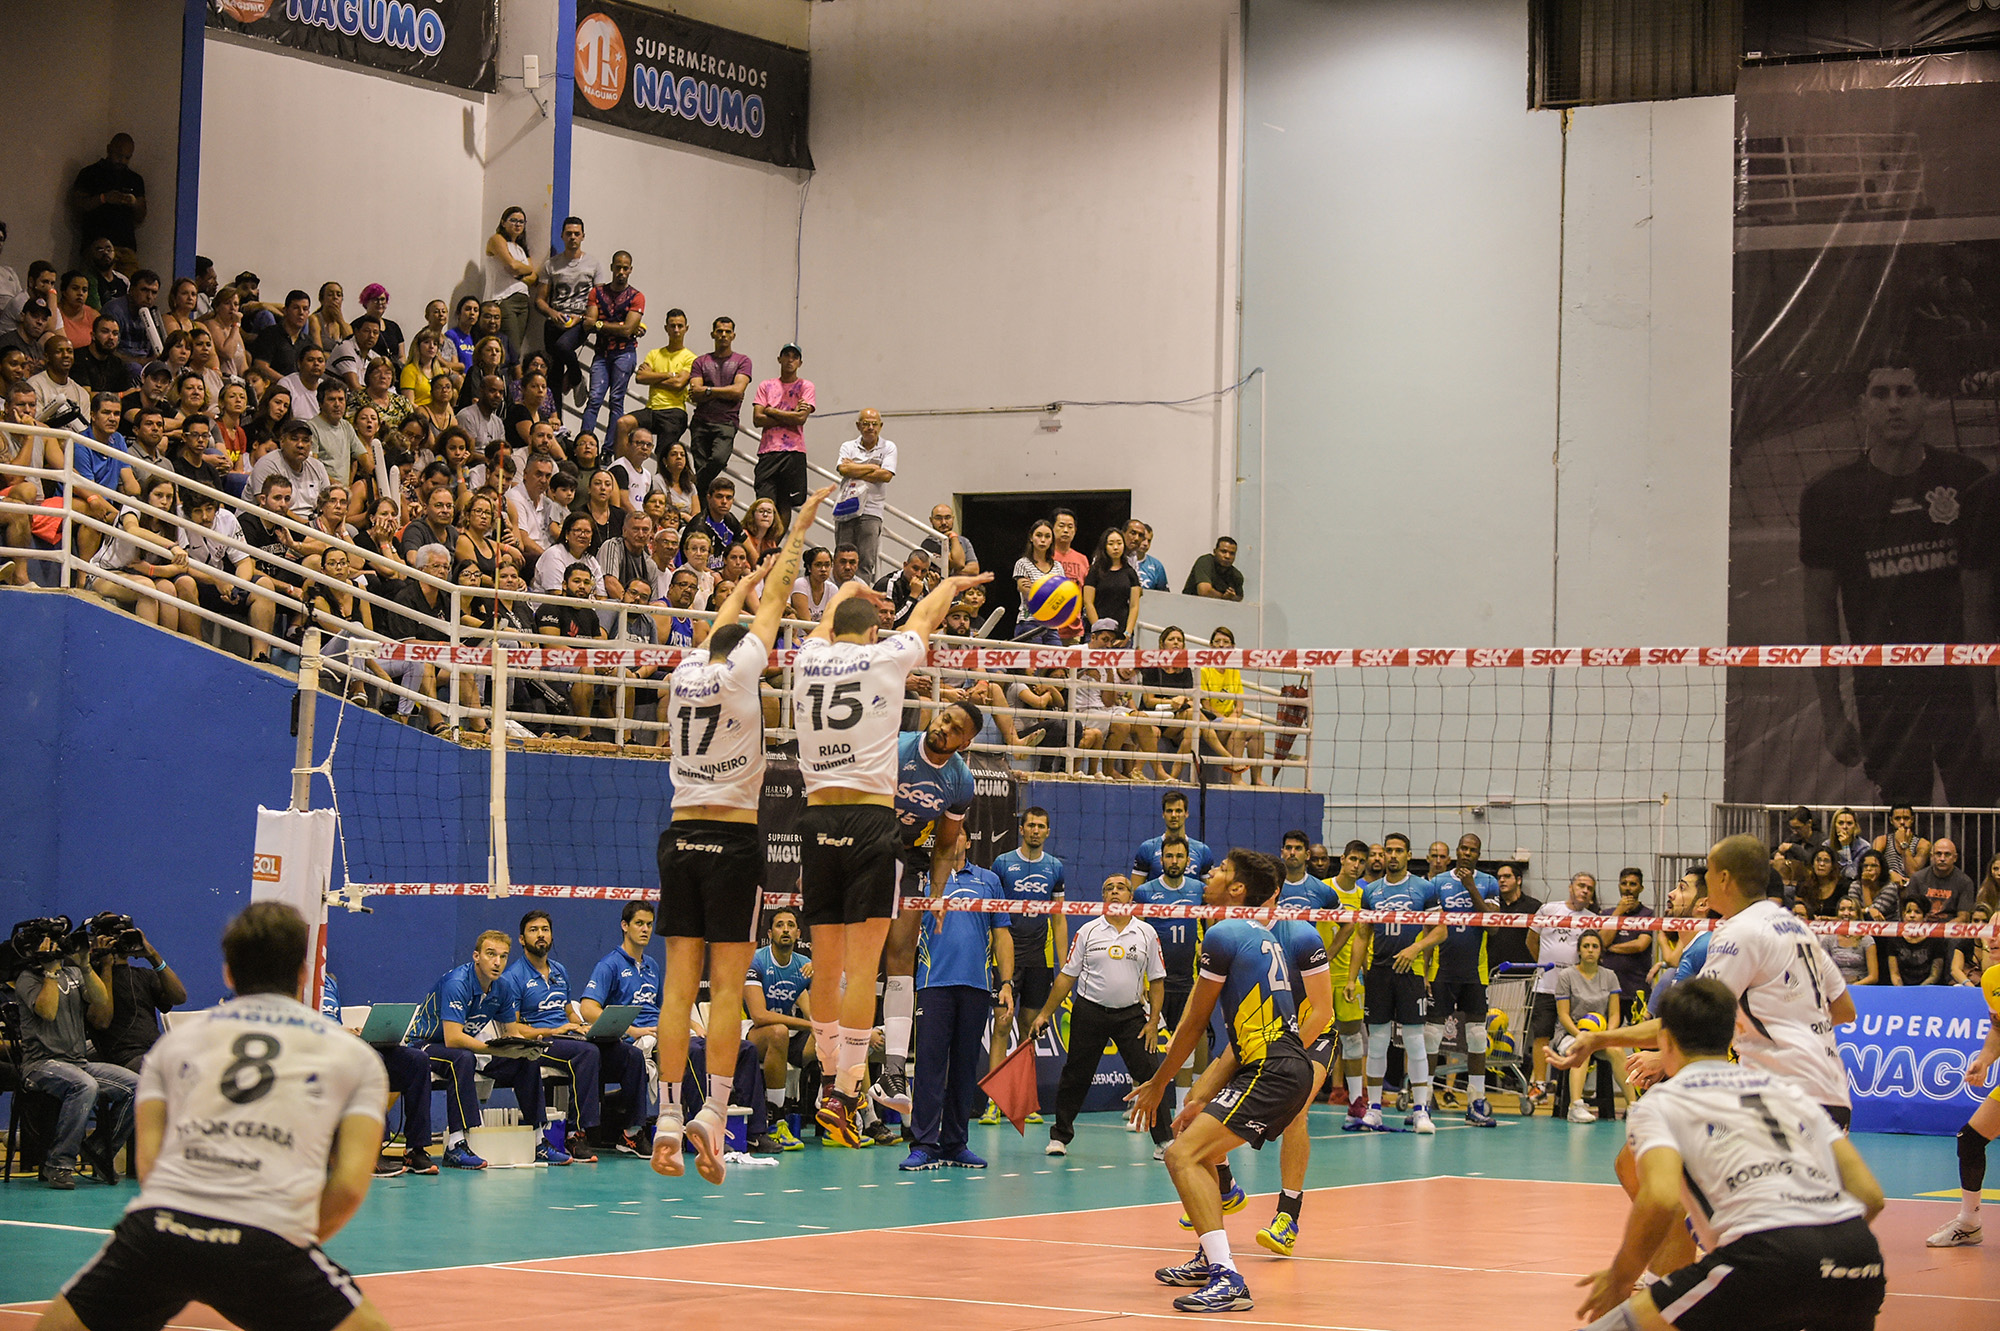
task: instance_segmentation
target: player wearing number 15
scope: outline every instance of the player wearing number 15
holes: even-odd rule
[[[346,1272],[318,1247],[341,1229],[362,1204],[379,1150],[388,1083],[380,1061],[363,1042],[298,1001],[310,980],[306,923],[289,905],[260,901],[232,920],[222,939],[226,978],[238,997],[176,1026],[150,1051],[140,1076],[134,1156],[142,1189],[103,1248],[63,1288],[36,1325],[42,1331],[159,1331],[190,1302],[204,1302],[247,1331],[375,1331],[388,1325]]]
[[[812,1016],[821,1063],[838,1074],[829,1078],[816,1120],[836,1144],[853,1148],[868,1144],[855,1123],[874,1020],[875,985],[896,901],[896,872],[902,846],[895,804],[899,773],[899,727],[908,675],[925,657],[928,641],[959,594],[991,577],[947,577],[909,611],[904,630],[877,642],[883,596],[852,580],[831,596],[818,626],[800,647],[794,668],[793,705],[807,805],[799,823],[804,924],[810,929],[814,963]]]
[[[754,954],[765,867],[762,836],[757,821],[765,768],[763,713],[759,684],[778,631],[786,598],[768,595],[748,628],[738,622],[749,591],[760,582],[787,588],[798,575],[805,534],[831,487],[810,496],[779,554],[737,584],[721,605],[706,644],[689,654],[671,674],[665,704],[672,758],[673,818],[657,847],[661,893],[657,924],[666,952],[657,1046],[661,1100],[652,1158],[654,1171],[670,1177],[683,1173],[683,1133],[692,1139],[703,1179],[721,1183],[728,1108],[740,1042],[741,984]],[[691,1122],[685,1120],[681,1098],[689,1051],[691,1012],[710,948],[711,1001],[707,1041],[707,1098]]]

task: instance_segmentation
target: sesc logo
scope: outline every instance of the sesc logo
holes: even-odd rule
[[[590,104],[600,110],[611,110],[619,104],[625,91],[629,67],[627,48],[621,30],[610,16],[601,12],[588,15],[577,25],[574,75],[577,86]]]

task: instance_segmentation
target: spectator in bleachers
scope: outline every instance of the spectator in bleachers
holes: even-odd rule
[[[893,479],[898,466],[897,444],[882,438],[883,420],[879,410],[868,406],[857,415],[857,437],[840,445],[836,471],[844,479],[834,506],[836,542],[855,546],[858,576],[869,583],[875,580],[887,486]]]
[[[199,617],[181,611],[181,605],[197,606],[199,598],[193,578],[189,575],[187,552],[178,545],[179,527],[173,516],[177,512],[178,492],[173,476],[154,476],[144,483],[139,503],[122,506],[115,534],[106,537],[90,561],[93,572],[87,586],[108,600],[134,610],[143,621],[199,639]],[[107,577],[105,573],[123,574],[124,582]]]
[[[1239,547],[1233,537],[1218,537],[1211,553],[1198,557],[1183,588],[1183,594],[1235,601],[1242,601],[1244,593],[1244,579],[1241,571],[1233,567]]]
[[[625,591],[634,582],[643,582],[650,589],[663,587],[666,574],[651,554],[653,518],[643,512],[624,518],[622,532],[603,542],[596,552],[606,597],[613,600],[629,601]]]
[[[477,450],[484,450],[488,445],[506,440],[506,381],[499,373],[488,372],[479,376],[477,396],[473,403],[457,411],[456,422],[466,432]],[[490,342],[485,344],[489,349],[498,345]]]
[[[0,429],[0,498],[12,503],[32,505],[40,503],[42,492],[39,480],[22,474],[14,468],[39,466],[44,455],[41,436]],[[22,382],[5,386],[5,420],[19,426],[36,422],[34,390]],[[30,513],[0,513],[0,534],[9,548],[32,549]],[[28,560],[14,557],[5,564],[5,579],[15,586],[29,583]]]
[[[579,999],[583,1023],[594,1024],[606,1006],[634,1006],[640,1009],[622,1040],[639,1053],[649,1080],[654,1074],[651,1055],[657,1044],[662,973],[660,959],[648,954],[656,914],[650,901],[630,901],[621,909],[621,944],[598,961]],[[642,1140],[648,1097],[643,1087],[621,1087],[626,1097],[637,1097],[629,1128],[602,1142],[623,1154],[650,1155],[650,1145]]]
[[[742,540],[743,524],[733,515],[734,483],[728,476],[718,476],[706,483],[707,503],[697,526],[709,535],[711,542],[710,569],[719,571],[729,546]]]
[[[1147,590],[1168,590],[1170,586],[1163,565],[1149,553],[1153,535],[1152,526],[1133,517],[1125,524],[1126,561],[1138,578],[1141,588]]]
[[[562,451],[558,443],[559,425],[555,402],[549,389],[544,357],[538,351],[529,356],[530,368],[517,383],[515,397],[504,413],[507,442],[514,448],[533,449],[561,457]]]
[[[730,316],[717,316],[710,325],[713,350],[696,357],[686,391],[691,413],[689,441],[698,484],[703,493],[710,493],[714,481],[723,474],[732,455],[741,416],[741,407],[755,373],[750,358],[732,350],[737,328]]]
[[[700,590],[695,600],[695,609],[707,609],[716,578],[711,553],[714,544],[706,529],[699,526],[690,526],[683,533],[674,569],[689,568],[697,574]]]
[[[519,206],[510,206],[502,214],[494,234],[489,237],[485,247],[484,261],[486,300],[499,304],[501,312],[501,331],[514,348],[525,347],[533,304],[532,289],[537,276],[526,247],[527,216]]]
[[[254,342],[256,337],[279,321],[284,309],[283,305],[265,301],[261,297],[261,282],[256,273],[246,270],[237,274],[232,284],[241,295],[241,310],[245,336]]]
[[[355,511],[364,511],[375,495],[379,486],[384,493],[401,493],[401,469],[390,457],[390,444],[382,415],[372,402],[365,401],[350,408],[348,419],[357,438],[353,481]]]
[[[567,449],[570,466],[577,476],[580,496],[588,494],[591,481],[596,473],[607,470],[597,436],[585,434],[572,440]]]
[[[224,377],[215,358],[213,338],[205,326],[197,325],[193,331],[185,335],[189,356],[186,374],[194,374],[201,379],[206,390],[206,400],[212,404],[217,401],[224,383]]]
[[[1874,839],[1874,848],[1884,855],[1891,882],[1899,888],[1928,863],[1932,847],[1930,842],[1916,832],[1914,808],[1905,804],[1893,805],[1890,811],[1890,831]],[[1876,918],[1890,918],[1894,911]]]
[[[308,322],[312,302],[305,291],[295,289],[288,292],[280,318],[259,332],[251,348],[252,368],[261,373],[267,381],[276,382],[298,370],[302,351],[313,345]]]
[[[360,298],[364,313],[378,321],[380,332],[376,345],[377,352],[391,362],[392,370],[399,370],[404,351],[404,334],[399,325],[386,316],[390,295],[386,287],[379,283],[368,283],[361,291]]]
[[[1037,519],[1031,526],[1023,552],[1014,565],[1013,574],[1020,600],[1024,605],[1036,582],[1058,568],[1053,555],[1053,523],[1046,519]],[[1060,636],[1054,628],[1036,621],[1023,612],[1016,621],[1015,641],[1045,645],[1060,645]]]
[[[142,269],[133,275],[127,294],[109,300],[102,308],[102,313],[116,319],[120,327],[119,354],[136,366],[162,356],[168,331],[164,326],[157,304],[161,283],[159,275],[149,269]]]
[[[234,286],[219,289],[208,315],[203,320],[201,326],[210,332],[214,344],[217,367],[226,376],[241,376],[251,365],[243,324],[242,293]]]
[[[128,455],[139,462],[149,463],[158,468],[171,468],[171,460],[166,442],[166,412],[158,405],[146,403],[133,412],[126,442]],[[140,486],[158,472],[134,465],[130,479],[121,482],[121,487],[128,495],[140,494]]]
[[[1124,532],[1114,526],[1103,533],[1083,583],[1084,618],[1091,623],[1108,618],[1120,624],[1120,640],[1128,644],[1136,640],[1141,593],[1138,576],[1127,564]]]
[[[206,418],[197,416],[185,422],[179,430],[170,437],[171,449],[170,462],[176,474],[183,478],[217,490],[223,489],[226,460],[216,449],[213,428]]]
[[[135,369],[118,353],[119,327],[115,318],[100,314],[94,322],[91,341],[75,352],[71,374],[92,392],[110,392],[124,394],[136,386],[138,377]]]
[[[24,379],[42,368],[42,345],[50,331],[59,331],[50,301],[38,294],[25,301],[19,314],[16,329],[0,338],[0,351],[18,350],[24,358],[20,377]]]
[[[456,377],[458,370],[456,359],[447,359],[442,340],[438,334],[427,327],[414,334],[408,360],[402,368],[399,381],[403,394],[416,410],[431,406],[436,384],[441,378],[448,387],[444,394],[446,401],[455,400],[457,388]]]
[[[19,274],[12,265],[0,264],[0,309],[22,292],[24,288]],[[0,219],[0,248],[3,248],[7,238],[7,223]]]
[[[556,471],[555,461],[546,455],[530,457],[518,483],[505,492],[507,518],[519,538],[519,547],[528,562],[538,561],[544,552],[557,542],[555,534],[565,516],[566,506],[560,505],[549,492],[549,484]]]
[[[503,388],[502,399],[503,403],[509,399],[514,376],[512,367],[508,361],[505,343],[497,334],[482,334],[474,350],[473,364],[461,381],[455,403],[460,411],[479,402],[484,381],[488,375],[497,376],[502,382]]]
[[[299,536],[300,545],[309,567],[317,567],[314,561],[328,549],[330,540],[348,541],[354,533],[348,522],[350,491],[348,487],[331,483],[322,493],[310,524],[314,534]]]
[[[364,314],[355,320],[352,333],[335,344],[329,352],[328,373],[347,385],[351,396],[358,397],[363,391],[363,380],[370,360],[374,358],[381,333],[381,322],[373,316]]]
[[[126,277],[119,269],[119,258],[116,247],[107,238],[99,237],[87,241],[83,252],[85,269],[88,279],[88,302],[92,307],[101,309],[112,300],[127,293],[130,287]]]
[[[220,448],[228,459],[230,474],[246,474],[249,463],[249,437],[245,418],[249,411],[247,389],[241,382],[231,382],[224,386],[217,399],[218,408],[215,420],[216,433]]]
[[[182,491],[182,511],[188,522],[180,528],[179,542],[189,555],[189,575],[195,580],[199,605],[213,613],[241,620],[247,617],[247,594],[220,577],[223,570],[234,574],[240,557],[221,537],[243,539],[242,529],[233,511],[222,508],[215,498],[192,491]]]
[[[933,535],[924,538],[923,545],[932,554],[937,565],[949,576],[973,576],[982,571],[972,543],[956,530],[956,516],[951,504],[939,503],[930,511],[929,522]]]
[[[74,467],[80,476],[103,487],[127,494],[137,494],[137,480],[126,460],[126,439],[119,431],[120,399],[109,393],[99,393],[92,401],[92,413],[88,437],[104,447],[105,451],[78,446],[74,451]],[[74,506],[107,525],[116,521],[117,511],[107,496],[77,488],[72,501]],[[103,538],[97,530],[84,524],[75,524],[76,553],[87,560],[95,555]],[[52,443],[44,451],[44,465],[62,466],[62,446]]]
[[[354,476],[358,460],[366,459],[365,465],[372,465],[372,458],[367,455],[353,426],[346,418],[348,388],[339,380],[328,376],[319,385],[319,413],[308,420],[314,455],[326,469],[331,483],[345,487]]]
[[[328,357],[326,351],[316,346],[308,345],[300,351],[297,367],[292,373],[278,380],[276,387],[290,393],[293,419],[306,420],[317,414],[320,386],[328,380],[325,373]]]
[[[889,599],[890,627],[903,625],[916,604],[928,594],[932,584],[931,556],[921,545],[909,550],[902,566],[886,574],[876,582],[874,589]]]
[[[471,961],[463,963],[440,978],[414,1018],[407,1040],[428,1052],[433,1071],[446,1079],[447,1131],[443,1162],[446,1167],[476,1170],[485,1168],[487,1163],[468,1148],[467,1130],[482,1121],[475,1076],[482,1074],[513,1091],[523,1119],[537,1128],[536,1159],[551,1164],[569,1164],[568,1154],[548,1147],[543,1132],[543,1092],[538,1059],[492,1056],[485,1038],[503,1035],[502,1015],[507,1009],[508,991],[497,982],[507,965],[511,942],[500,930],[487,930],[478,936]]]
[[[1990,858],[1984,875],[1976,888],[1974,910],[1984,907],[1996,914],[2000,914],[2000,852],[1995,852]]]
[[[445,643],[451,639],[447,626],[451,618],[450,597],[440,588],[418,578],[408,577],[397,602],[405,613],[399,615],[407,634],[405,641],[420,643]],[[431,699],[438,699],[441,686],[437,671],[425,662],[383,662],[387,673],[400,684]],[[438,581],[449,580],[453,568],[450,552],[443,544],[428,544],[417,549],[408,561],[411,567]],[[441,712],[426,708],[426,717],[432,733],[443,734],[447,727]],[[476,699],[475,681],[469,676],[458,676],[460,699]],[[399,715],[409,716],[413,705],[405,698],[399,707]]]
[[[250,470],[246,488],[253,493],[262,493],[264,480],[271,475],[281,475],[291,486],[291,512],[302,520],[310,518],[317,511],[319,496],[331,481],[326,466],[313,453],[313,432],[308,420],[295,415],[279,426],[278,448],[264,455]]]
[[[1089,557],[1073,546],[1077,531],[1077,520],[1072,510],[1058,507],[1052,514],[1052,533],[1051,558],[1081,588],[1089,572]],[[1090,616],[1085,616],[1085,624],[1093,622]]]
[[[751,505],[744,517],[742,542],[753,565],[779,552],[788,529],[787,520],[780,512],[774,500],[768,497],[758,497]]]
[[[443,334],[445,348],[458,359],[460,375],[470,371],[476,346],[480,338],[479,327],[482,305],[477,297],[466,295],[456,303],[452,325]]]
[[[1809,919],[1834,918],[1839,900],[1850,895],[1850,884],[1838,868],[1833,850],[1828,845],[1818,845],[1812,848],[1810,862],[1805,866],[1793,898],[1807,907]]]
[[[1910,875],[1908,884],[1903,888],[1904,898],[1917,898],[1925,901],[1927,921],[1934,922],[1968,922],[1977,894],[1977,886],[1958,864],[1959,854],[1957,844],[1949,838],[1940,837],[1932,844],[1927,864]]]
[[[626,430],[621,422],[616,458],[607,465],[607,472],[614,482],[619,504],[631,512],[644,511],[646,500],[654,490],[663,484],[662,478],[644,466],[647,460],[653,457],[656,445],[655,436],[651,428],[643,423]],[[684,446],[675,444],[684,451]]]
[[[683,566],[675,569],[669,578],[663,601],[669,612],[662,646],[695,647],[705,641],[708,631],[708,622],[688,614],[671,612],[695,609],[697,600],[702,598],[701,579],[706,574],[699,574],[692,566]]]
[[[65,334],[73,345],[82,345],[90,341],[92,327],[100,309],[88,302],[89,280],[86,274],[72,270],[62,274],[59,285],[59,294],[52,328]]]
[[[319,287],[319,306],[308,316],[308,331],[312,344],[327,352],[330,358],[335,348],[343,341],[351,337],[353,330],[344,315],[344,289],[337,281],[326,281]]]
[[[249,447],[252,467],[272,447],[276,446],[282,426],[291,418],[292,395],[284,388],[272,386],[259,400],[255,411],[246,429],[246,440]]]
[[[597,432],[599,412],[608,400],[614,413],[622,414],[627,387],[634,369],[645,307],[644,293],[629,283],[634,261],[629,253],[620,249],[612,257],[610,282],[593,287],[587,299],[583,327],[596,337],[596,356],[590,368],[590,387],[580,426],[582,431]]]
[[[538,592],[598,597],[604,594],[602,565],[590,551],[594,526],[588,513],[568,514],[561,524],[561,541],[545,551],[536,562],[530,582],[531,589]],[[581,593],[568,590],[571,573],[579,564],[588,570],[589,580]]]
[[[1947,972],[1948,945],[1944,939],[1904,936],[1881,939],[1879,944],[1886,956],[1887,983],[1894,986],[1920,986],[1945,984]],[[1926,922],[1926,900],[1913,894],[1902,899],[1899,916],[1905,925],[1919,925]]]
[[[646,407],[618,416],[614,442],[622,456],[624,440],[632,431],[642,427],[649,431],[657,448],[682,443],[689,424],[688,386],[693,376],[696,354],[684,344],[688,321],[682,309],[669,309],[664,320],[668,342],[648,353],[636,370],[635,380],[649,392]],[[698,491],[691,478],[686,487],[691,496]]]
[[[1157,739],[1157,729],[1135,725],[1128,691],[1108,686],[1126,682],[1128,672],[1136,680],[1136,671],[1126,672],[1111,668],[1087,667],[1077,670],[1073,706],[1082,732],[1076,746],[1085,750],[1101,750],[1106,754],[1125,752],[1133,748],[1142,730]],[[1106,618],[1091,622],[1089,646],[1102,650],[1116,649],[1122,639],[1122,627],[1117,620]],[[1107,758],[1084,758],[1079,770],[1121,780],[1131,780],[1134,765],[1128,762],[1116,763]]]
[[[239,519],[243,541],[262,553],[242,556],[235,570],[237,577],[262,591],[302,603],[303,591],[297,572],[275,561],[281,559],[300,564],[306,555],[291,529],[258,513],[246,513]],[[267,513],[289,515],[293,484],[280,472],[270,472],[260,479],[250,492],[256,495],[259,507]],[[248,608],[251,627],[263,634],[276,636],[279,607],[273,595],[251,595]],[[269,643],[252,640],[250,660],[256,663],[269,663]]]
[[[167,300],[159,316],[160,327],[167,333],[178,331],[191,337],[197,325],[198,313],[198,294],[195,280],[189,277],[179,277],[171,284]]]
[[[1231,757],[1249,760],[1248,769],[1252,784],[1265,785],[1263,770],[1254,763],[1263,756],[1264,748],[1259,719],[1249,712],[1240,669],[1203,667],[1199,673],[1203,712],[1208,719],[1228,723],[1213,728]],[[1218,626],[1211,632],[1210,647],[1230,649],[1237,646],[1233,631],[1226,626]]]
[[[594,526],[590,550],[594,555],[605,542],[622,535],[625,524],[630,517],[646,517],[644,513],[633,513],[618,502],[616,481],[609,471],[598,471],[592,475],[587,492],[569,504],[571,514],[588,514]],[[557,480],[561,480],[566,473],[559,470]]]
[[[823,617],[827,605],[837,588],[832,579],[833,561],[832,553],[827,548],[814,546],[804,551],[803,572],[790,589],[790,618],[815,623]]]
[[[474,565],[488,581],[497,578],[500,541],[496,537],[495,528],[500,506],[497,496],[491,490],[482,490],[474,493],[465,506],[463,523],[454,545],[457,563]]]
[[[422,548],[435,544],[453,553],[459,548],[460,532],[452,520],[457,509],[452,487],[441,485],[431,491],[425,501],[423,514],[405,526],[398,545],[404,560],[414,566],[421,566],[416,554]]]
[[[90,390],[85,384],[72,377],[71,372],[76,359],[73,347],[65,335],[56,332],[45,339],[43,369],[27,381],[37,392],[37,419],[49,420],[59,403],[67,403],[81,419],[89,414]]]
[[[580,217],[565,217],[560,229],[562,248],[550,250],[533,293],[534,306],[543,316],[543,343],[551,358],[554,375],[553,388],[558,397],[576,389],[585,382],[585,373],[575,353],[582,340],[582,324],[590,290],[609,281],[609,274],[602,262],[582,250],[586,227]]]
[[[804,503],[808,490],[807,450],[802,428],[816,409],[815,386],[798,375],[803,355],[798,345],[787,343],[778,353],[780,376],[758,384],[753,411],[753,424],[762,431],[754,477],[755,494],[776,504],[781,528],[789,525],[793,513]]]
[[[752,573],[755,567],[744,544],[739,541],[731,544],[725,553],[723,567],[716,572],[710,598],[710,605],[719,605],[741,581]],[[761,588],[754,585],[747,591],[746,608],[748,613],[755,614],[761,605]]]
[[[678,440],[667,446],[664,456],[660,458],[658,475],[651,489],[660,493],[684,526],[695,519],[700,507],[700,495],[687,444]]]
[[[23,969],[11,984],[19,1002],[23,1084],[60,1101],[55,1133],[40,1171],[40,1182],[55,1190],[73,1190],[80,1159],[88,1163],[99,1181],[114,1184],[119,1180],[114,1157],[130,1131],[137,1076],[123,1067],[91,1060],[87,1039],[88,1029],[103,1029],[111,1018],[112,998],[95,972],[62,956],[53,938],[42,938],[36,964]],[[94,1106],[97,1112],[97,1132],[86,1140],[86,1130]]]
[[[1881,982],[1874,939],[1847,930],[1859,920],[1859,902],[1851,895],[1841,897],[1837,904],[1836,918],[1840,926],[1834,933],[1819,935],[1820,941],[1847,985],[1874,985]]]
[[[128,269],[137,262],[137,228],[146,221],[148,209],[144,178],[129,166],[137,146],[131,135],[119,131],[107,144],[104,157],[80,170],[73,183],[70,202],[77,215],[78,229],[87,241],[108,239],[115,248],[117,260]]]
[[[57,280],[58,269],[47,261],[37,259],[30,265],[25,283],[16,292],[0,303],[0,336],[17,332],[20,312],[28,300],[38,295],[42,296],[52,310],[58,297]]]

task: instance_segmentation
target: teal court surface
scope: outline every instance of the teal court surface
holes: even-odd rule
[[[1192,1252],[1171,1187],[1146,1138],[1126,1133],[1113,1115],[1085,1115],[1068,1157],[1045,1157],[1043,1135],[975,1125],[971,1142],[991,1168],[899,1174],[900,1147],[849,1152],[810,1145],[764,1168],[733,1167],[722,1186],[657,1177],[644,1160],[606,1155],[596,1165],[399,1177],[375,1185],[357,1219],[328,1247],[398,1327],[509,1329],[561,1324],[614,1331],[693,1316],[721,1326],[787,1322],[824,1328],[920,1324],[998,1331],[1126,1320],[1185,1320],[1150,1273]],[[1442,1117],[1436,1137],[1339,1133],[1341,1110],[1313,1111],[1314,1153],[1296,1254],[1282,1259],[1257,1247],[1253,1234],[1271,1218],[1278,1178],[1277,1147],[1236,1153],[1237,1174],[1252,1199],[1227,1225],[1257,1307],[1216,1319],[1249,1326],[1401,1331],[1407,1328],[1573,1327],[1574,1281],[1608,1262],[1625,1221],[1625,1197],[1610,1180],[1622,1126],[1504,1118],[1499,1130],[1470,1130]],[[1856,1139],[1893,1200],[1878,1224],[1892,1291],[1879,1325],[1899,1331],[1991,1331],[2000,1325],[2000,1228],[1990,1247],[1931,1252],[1922,1239],[1951,1213],[1955,1172],[1951,1139],[1867,1135]],[[135,1188],[85,1184],[65,1195],[19,1178],[0,1191],[0,1331],[23,1331],[62,1280],[93,1253]],[[189,1329],[227,1326],[211,1310],[192,1306],[174,1324]]]

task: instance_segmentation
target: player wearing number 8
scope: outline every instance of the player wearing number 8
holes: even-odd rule
[[[38,1331],[159,1331],[190,1302],[204,1302],[247,1331],[373,1331],[388,1325],[346,1272],[320,1249],[359,1210],[380,1147],[387,1083],[381,1062],[363,1042],[298,1002],[310,978],[306,925],[290,906],[260,901],[236,916],[222,938],[227,980],[239,996],[178,1025],[153,1047],[139,1077],[135,1159],[142,1187],[105,1247],[69,1282],[38,1322]]]
[[[661,890],[657,926],[666,950],[657,1047],[661,1101],[651,1161],[656,1172],[671,1177],[684,1173],[683,1136],[695,1145],[698,1171],[710,1183],[722,1182],[728,1108],[740,1044],[741,985],[754,955],[765,866],[762,835],[756,823],[766,766],[760,684],[782,617],[785,597],[767,594],[748,628],[737,622],[750,589],[761,582],[787,588],[798,575],[804,540],[828,487],[810,497],[779,554],[738,582],[719,608],[710,636],[674,669],[665,695],[666,716],[672,757],[673,821],[660,838],[658,856]],[[692,1121],[685,1120],[681,1099],[690,1041],[690,1014],[710,948],[711,999],[706,1044],[708,1094]]]

